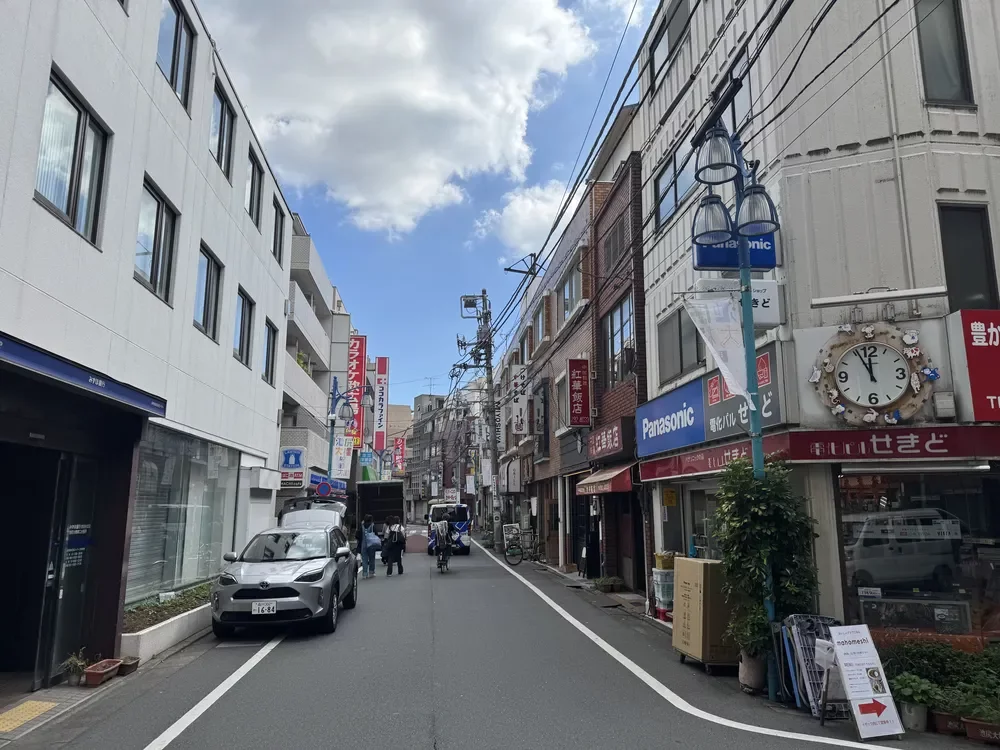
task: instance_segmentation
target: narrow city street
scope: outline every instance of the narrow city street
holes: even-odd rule
[[[139,750],[158,748],[337,748],[372,745],[403,748],[531,748],[572,749],[604,747],[794,749],[818,740],[826,746],[851,746],[852,729],[844,724],[822,729],[804,714],[768,708],[764,701],[740,695],[732,677],[710,677],[676,660],[666,631],[620,611],[590,605],[585,590],[568,587],[570,581],[534,564],[522,563],[514,574],[478,546],[468,557],[453,558],[450,572],[440,574],[423,550],[425,539],[417,531],[410,539],[403,577],[387,577],[381,565],[375,579],[362,582],[357,609],[344,612],[335,635],[278,630],[220,642],[210,635],[113,686],[72,713],[44,725],[7,747]],[[935,747],[942,741],[907,737],[904,746]],[[809,732],[816,737],[782,736],[781,732]]]

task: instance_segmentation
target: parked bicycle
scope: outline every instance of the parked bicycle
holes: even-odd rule
[[[535,540],[533,532],[529,530],[518,530],[512,533],[505,533],[505,539],[504,558],[508,565],[515,566],[526,559],[530,562],[547,562],[543,547],[543,543]]]

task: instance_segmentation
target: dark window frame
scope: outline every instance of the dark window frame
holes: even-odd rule
[[[686,135],[678,140],[678,147],[665,161],[654,181],[654,192],[656,229],[666,226],[669,220],[678,210],[680,206],[694,191],[698,183],[694,178],[695,158]],[[688,184],[682,192],[677,188],[683,175],[688,175]],[[673,199],[668,211],[664,211],[664,203],[668,197]],[[663,180],[666,179],[669,193],[663,189]]]
[[[976,107],[975,96],[972,79],[968,45],[961,0],[944,0],[940,6],[936,5],[932,8],[931,13],[946,10],[943,3],[949,3],[954,16],[954,21],[958,37],[957,41],[961,50],[960,71],[964,95],[962,99],[941,99],[928,96],[927,85],[927,72],[925,64],[923,32],[923,25],[921,21],[919,4],[922,0],[916,0],[913,11],[917,20],[917,41],[921,70],[921,81],[924,89],[925,103],[934,106],[960,107]]]
[[[634,369],[624,373],[624,364],[620,369],[616,363],[623,358],[625,348],[629,343],[635,352],[635,318],[634,301],[630,290],[615,303],[601,319],[600,337],[603,357],[602,378],[603,387],[608,390],[625,381],[634,374]],[[628,339],[624,336],[625,327],[623,309],[628,302]],[[615,330],[615,313],[621,313],[623,323]],[[617,353],[613,345],[617,343]]]
[[[161,8],[163,3],[168,3],[172,6],[177,20],[174,29],[170,71],[164,71],[157,58],[156,62],[157,66],[186,110],[189,106],[192,83],[192,65],[196,36],[193,25],[179,2],[175,0],[161,0]],[[187,31],[189,42],[186,52],[186,58],[183,62],[184,68],[183,91],[177,91],[181,40],[182,30]]]
[[[656,326],[658,381],[661,387],[705,365],[707,361],[707,355],[704,342],[686,311],[680,308],[663,319]],[[666,330],[670,325],[674,326],[674,339],[677,343],[674,351],[669,353],[673,356],[671,360],[679,362],[679,366],[668,371],[664,366],[664,349],[661,330]],[[685,361],[684,350],[684,336],[685,320],[690,326],[695,338],[695,359],[692,363]]]
[[[262,377],[264,381],[273,387],[276,380],[278,329],[269,318],[265,318],[264,355],[264,359]]]
[[[212,115],[213,121],[215,116],[215,100],[220,101],[220,117],[218,139],[213,145],[210,140],[209,151],[227,179],[231,181],[232,157],[234,141],[236,116],[235,111],[222,87],[217,83],[214,89]],[[212,135],[210,129],[210,139]]]
[[[606,272],[611,272],[623,256],[627,254],[626,214],[622,213],[615,220],[604,239],[604,264]]]
[[[246,211],[256,226],[260,230],[263,187],[263,169],[261,163],[257,158],[251,145],[248,154],[248,166],[247,185],[245,190],[244,205]],[[248,188],[249,193],[245,192]]]
[[[950,313],[963,309],[1000,309],[1000,290],[997,285],[996,254],[994,247],[990,213],[988,204],[976,203],[959,203],[941,202],[937,204],[939,229],[941,239],[943,268],[945,275],[945,282],[949,289],[948,300]],[[982,237],[985,246],[984,255],[985,269],[980,269],[980,272],[985,271],[984,277],[989,279],[989,295],[992,299],[987,301],[987,307],[968,308],[958,304],[953,296],[956,285],[948,282],[948,251],[945,238],[944,215],[946,211],[976,215],[980,222]],[[968,263],[963,263],[962,267],[967,267]]]
[[[273,201],[274,215],[274,223],[272,243],[272,254],[280,266],[283,264],[284,236],[284,231],[286,219],[285,213],[276,195]]]
[[[134,260],[134,278],[151,292],[169,305],[172,288],[172,278],[178,238],[178,226],[181,215],[152,182],[148,177],[143,180],[143,190],[148,192],[157,202],[156,220],[153,241],[153,257],[151,263],[151,273],[149,279],[140,271]],[[163,234],[165,227],[165,219],[168,215],[171,219],[169,247],[165,248]],[[162,256],[166,250],[166,259]]]
[[[665,10],[664,17],[649,46],[649,60],[650,90],[655,93],[664,80],[669,69],[689,30],[687,26],[691,14],[689,0],[673,0]],[[665,37],[667,42],[667,51],[662,63],[657,67],[656,59],[658,47]],[[685,31],[682,35],[675,33],[681,29]],[[680,13],[680,7],[684,6],[684,14]],[[677,35],[671,39],[671,31]]]
[[[234,331],[234,340],[233,356],[246,367],[251,368],[252,364],[253,322],[255,303],[248,293],[240,286],[237,293],[237,309],[241,313],[238,319],[239,328]],[[239,339],[235,338],[238,333]]]
[[[36,160],[36,171],[34,195],[35,199],[79,235],[97,248],[102,216],[103,197],[111,135],[109,131],[90,109],[53,70],[49,77],[49,84],[57,89],[78,112],[78,119],[74,144],[74,149],[67,200],[69,211],[63,210],[38,190],[38,165]],[[90,197],[92,202],[96,202],[93,223],[89,235],[77,227],[82,172],[85,152],[86,135],[91,125],[103,136],[99,163],[95,165],[97,170],[96,187]],[[37,158],[41,158],[41,141]]]
[[[219,311],[222,294],[222,287],[223,265],[206,244],[202,243],[199,249],[198,263],[203,256],[207,259],[207,266],[202,314],[205,322],[199,322],[196,315],[193,321],[195,327],[213,341],[218,343],[218,331]]]

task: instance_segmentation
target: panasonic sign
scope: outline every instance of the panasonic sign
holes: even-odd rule
[[[689,446],[706,441],[703,388],[700,380],[696,380],[642,405],[636,412],[637,453],[640,458]]]
[[[738,242],[734,238],[723,243],[712,245],[694,244],[693,250],[694,260],[694,269],[699,270],[735,270],[739,268],[738,249]],[[777,267],[777,259],[776,238],[774,232],[748,240],[751,267],[755,270],[769,270]]]

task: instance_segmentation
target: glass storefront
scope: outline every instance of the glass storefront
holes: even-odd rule
[[[875,631],[909,633],[919,637],[949,639],[967,637],[988,640],[1000,637],[1000,474],[957,473],[890,475],[843,475],[836,479],[844,559],[845,613],[848,623],[866,623]]]
[[[133,516],[126,591],[126,603],[134,602],[155,594],[180,588],[206,580],[220,570],[223,554],[231,549],[234,541],[236,501],[240,459],[238,451],[147,423],[140,446],[135,506]]]

